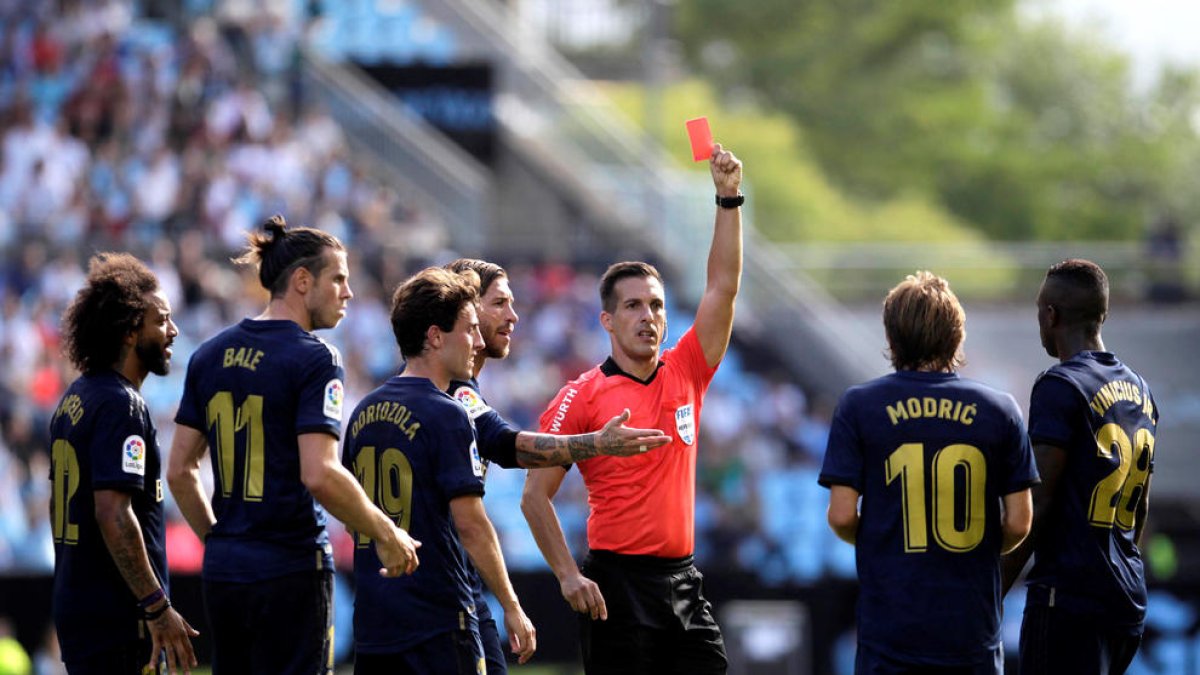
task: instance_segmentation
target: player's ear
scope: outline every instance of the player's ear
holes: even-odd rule
[[[600,322],[603,328],[608,332],[612,333],[612,323],[613,317],[609,312],[601,310],[600,315]]]
[[[299,266],[292,272],[289,284],[295,287],[297,291],[303,294],[308,292],[311,287],[313,280],[313,276],[310,270],[304,266]]]
[[[431,324],[427,329],[425,334],[427,345],[433,349],[437,349],[441,347],[443,333],[438,326]]]

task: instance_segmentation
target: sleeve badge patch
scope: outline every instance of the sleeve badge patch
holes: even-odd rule
[[[456,389],[453,395],[467,413],[470,419],[474,420],[491,409],[484,401],[480,395],[470,386],[462,385]]]
[[[146,442],[141,436],[135,435],[131,435],[126,438],[123,444],[122,461],[122,468],[124,472],[141,476],[145,476],[145,470],[147,450]]]
[[[477,476],[482,478],[484,475],[484,466],[478,450],[477,443],[473,441],[470,447],[470,451],[473,473]]]
[[[342,382],[338,378],[333,378],[325,385],[324,394],[323,414],[327,417],[340,421],[342,417],[343,404],[344,400],[344,387]]]

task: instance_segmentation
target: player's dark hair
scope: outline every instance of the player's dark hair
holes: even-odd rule
[[[507,271],[502,267],[494,263],[478,259],[460,258],[444,266],[449,271],[461,274],[469,270],[478,275],[479,283],[479,293],[480,297],[486,294],[493,282],[502,277],[507,277]]]
[[[427,331],[432,324],[446,332],[451,332],[464,307],[478,299],[478,277],[471,271],[464,275],[439,267],[429,267],[414,275],[400,285],[393,295],[391,307],[391,321],[394,334],[402,355],[406,358],[420,355],[425,349]]]
[[[128,334],[141,328],[145,314],[150,307],[145,296],[158,290],[159,285],[155,275],[139,260],[130,254],[106,252],[91,257],[87,280],[63,315],[61,329],[63,340],[63,352],[75,367],[83,373],[112,367],[119,359],[123,341]]]
[[[275,214],[263,224],[263,232],[252,232],[247,234],[248,248],[233,261],[237,264],[256,265],[262,287],[268,290],[272,298],[280,297],[285,293],[292,273],[301,266],[317,277],[328,262],[324,254],[327,248],[337,251],[345,250],[343,245],[335,236],[313,228],[304,227],[288,229],[283,215]]]
[[[1108,311],[1109,285],[1105,272],[1096,263],[1082,259],[1068,259],[1051,266],[1046,273],[1046,281],[1060,286],[1052,302],[1060,316],[1069,324],[1083,325],[1098,329],[1105,319]]]
[[[933,371],[938,372],[955,370],[965,363],[961,348],[966,336],[964,310],[946,280],[927,271],[918,271],[913,275],[909,275],[889,292],[883,303],[883,319],[892,365],[897,370]]]
[[[615,311],[617,299],[615,293],[615,285],[622,279],[632,277],[651,277],[658,280],[661,285],[663,281],[657,269],[648,263],[632,261],[617,262],[609,266],[602,276],[600,282],[600,295],[602,307],[605,312],[611,313]]]

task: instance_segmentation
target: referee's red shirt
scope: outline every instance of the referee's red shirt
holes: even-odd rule
[[[563,387],[540,418],[540,431],[563,435],[594,432],[627,407],[631,413],[627,426],[660,429],[674,438],[669,444],[640,455],[628,457],[598,457],[577,463],[587,488],[589,505],[588,538],[590,549],[628,554],[680,557],[693,554],[697,439],[703,397],[717,368],[708,367],[695,332],[689,328],[675,347],[662,353],[658,369],[646,383],[622,372],[611,358]]]

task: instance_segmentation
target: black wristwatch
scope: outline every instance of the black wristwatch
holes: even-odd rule
[[[740,207],[744,204],[745,199],[745,195],[739,192],[736,196],[730,197],[723,197],[718,194],[716,197],[716,204],[720,207],[726,209],[732,209]]]

